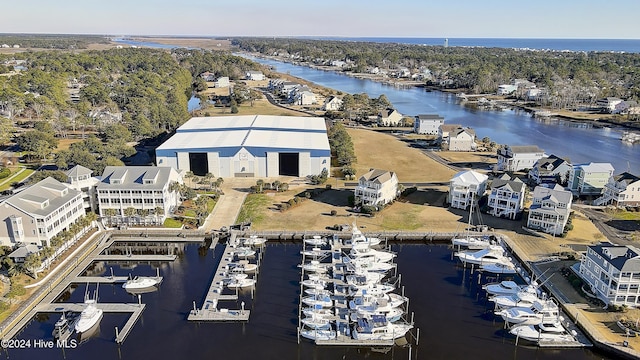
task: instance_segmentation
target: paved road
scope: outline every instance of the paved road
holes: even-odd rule
[[[609,241],[617,244],[624,245],[628,244],[628,236],[630,236],[631,232],[617,229],[607,224],[609,217],[603,212],[595,208],[588,205],[574,204],[573,206],[588,217],[592,222],[603,234]]]

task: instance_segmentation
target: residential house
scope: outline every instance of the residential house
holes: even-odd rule
[[[327,111],[339,111],[342,107],[343,102],[340,98],[333,96],[329,96],[331,97],[326,98],[323,105],[322,110]]]
[[[444,124],[439,126],[438,131],[438,138],[441,143],[448,143],[449,139],[449,137],[451,133],[463,128],[462,125],[458,124]]]
[[[538,186],[534,189],[532,204],[529,209],[529,214],[527,223],[527,227],[555,235],[561,235],[568,221],[569,215],[571,211],[571,205],[573,196],[571,192],[566,190],[561,186],[556,184],[553,188]]]
[[[516,219],[523,209],[526,185],[517,177],[511,178],[509,175],[505,174],[503,176],[492,181],[491,186],[491,190],[488,201],[489,212],[492,216],[511,219],[512,220]]]
[[[265,80],[265,75],[260,71],[248,71],[246,74],[246,79],[249,80],[256,81],[260,81]]]
[[[525,99],[529,101],[536,101],[540,99],[545,94],[544,89],[536,88],[532,88],[528,89],[525,95]]]
[[[398,187],[399,182],[395,173],[386,170],[372,169],[360,177],[358,184],[354,191],[355,203],[365,205],[373,205],[386,204],[393,201],[399,194]]]
[[[392,108],[388,108],[383,110],[379,114],[377,119],[378,125],[387,126],[398,126],[404,116],[396,110]]]
[[[473,151],[476,149],[475,136],[475,131],[470,128],[462,128],[454,131],[450,133],[448,143],[448,151]]]
[[[563,159],[555,155],[550,155],[550,156],[539,159],[530,170],[528,174],[529,179],[536,184],[551,183],[568,184],[572,167],[570,163],[567,159]]]
[[[341,60],[333,60],[330,62],[330,66],[342,68],[343,67],[346,65],[346,62]]]
[[[600,99],[597,101],[596,105],[602,109],[602,111],[609,113],[613,113],[615,110],[617,105],[623,102],[623,100],[615,97],[606,97],[608,98]]]
[[[626,172],[610,177],[604,188],[603,196],[597,199],[594,203],[596,205],[631,206],[636,207],[640,206],[640,177],[639,177],[627,172]]]
[[[614,168],[610,163],[591,163],[574,165],[570,171],[568,186],[571,191],[578,195],[598,195],[602,194],[604,187],[608,182],[610,177],[613,176]]]
[[[28,243],[43,246],[50,246],[50,240],[64,230],[69,230],[70,226],[85,214],[83,205],[81,192],[70,188],[64,184],[50,177],[49,177],[12,196],[0,203],[0,218],[4,224],[0,226],[0,245],[12,246],[18,243]]]
[[[172,213],[180,203],[179,191],[173,187],[172,183],[183,184],[182,177],[173,167],[135,166],[107,166],[102,174],[101,181],[97,185],[97,189],[100,217],[115,218],[117,223],[163,223],[168,214]]]
[[[101,181],[97,178],[92,176],[92,170],[89,169],[80,165],[77,165],[67,171],[66,170],[67,179],[67,183],[69,187],[82,193],[83,207],[84,205],[85,212],[96,212],[98,208],[97,196],[95,186]]]
[[[483,196],[487,186],[488,176],[472,170],[457,173],[450,181],[449,191],[447,200],[451,207],[462,209],[465,209],[472,204],[472,198],[474,203],[478,201],[479,198]]]
[[[444,124],[444,118],[438,115],[434,114],[421,114],[415,116],[414,123],[414,132],[421,134],[437,135],[440,126]]]
[[[229,77],[218,77],[218,78],[214,80],[214,87],[216,88],[220,88],[229,87],[230,85]]]
[[[214,82],[216,79],[215,74],[207,71],[200,74],[200,77],[207,82]]]
[[[618,245],[610,243],[604,243],[596,245],[588,246],[586,251],[581,260],[579,268],[579,275],[595,295],[607,305],[611,304],[621,306],[637,307],[640,303],[640,250],[633,245]]]
[[[310,91],[302,91],[298,93],[297,93],[294,98],[294,103],[297,105],[311,105],[315,103],[316,101],[316,97],[314,93]]]
[[[497,150],[498,159],[497,166],[497,170],[502,171],[509,171],[513,172],[532,168],[538,160],[545,156],[544,150],[541,149],[534,145],[524,146],[511,146],[507,145]]]
[[[518,88],[518,86],[517,85],[507,84],[503,84],[498,86],[497,95],[509,95],[515,93]]]

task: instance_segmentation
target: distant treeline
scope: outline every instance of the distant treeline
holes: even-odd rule
[[[383,69],[394,69],[402,66],[414,71],[428,69],[432,75],[434,85],[439,80],[449,80],[447,86],[464,89],[469,93],[495,93],[499,84],[509,84],[515,79],[523,79],[533,82],[540,88],[548,89],[545,106],[566,107],[578,104],[595,103],[599,98],[612,97],[635,100],[640,100],[640,53],[542,51],[499,48],[428,46],[422,45],[322,40],[257,38],[235,38],[232,43],[245,51],[288,57],[299,62],[326,66],[330,60],[349,61],[344,71],[365,72],[372,67]]]
[[[18,45],[22,48],[64,49],[86,49],[89,44],[95,43],[104,44],[109,43],[109,39],[105,36],[89,35],[66,35],[44,34],[0,34],[0,45]]]

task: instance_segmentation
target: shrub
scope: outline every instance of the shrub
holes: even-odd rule
[[[327,184],[326,186],[325,184],[325,189],[330,190],[332,189],[332,185],[331,184]]]
[[[0,179],[3,179],[11,175],[11,170],[8,168],[2,168],[2,170],[0,170]]]
[[[332,215],[330,216],[336,216],[337,215],[337,211],[335,210],[331,210],[330,214]]]

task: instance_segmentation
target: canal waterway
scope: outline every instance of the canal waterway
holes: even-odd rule
[[[301,244],[269,242],[265,250],[254,301],[248,292],[240,294],[238,302],[221,302],[219,306],[239,309],[241,300],[252,313],[248,323],[193,323],[186,320],[194,302],[201,305],[223,250],[219,244],[214,250],[199,248],[197,244],[187,245],[175,261],[141,265],[133,263],[99,263],[92,267],[91,276],[110,275],[112,268],[115,275],[153,275],[157,266],[164,279],[158,291],[141,295],[141,300],[147,307],[124,343],[119,347],[114,341],[116,326],[122,327],[127,316],[106,313],[97,332],[74,349],[12,349],[2,352],[2,357],[8,359],[185,359],[405,359],[409,358],[409,348],[395,347],[385,355],[366,348],[338,347],[320,347],[303,338],[298,345],[296,334],[300,274],[297,265],[301,260]],[[415,324],[420,330],[419,346],[412,346],[412,359],[563,359],[608,359],[608,355],[589,349],[552,350],[520,345],[515,347],[515,339],[503,330],[503,323],[491,314],[491,306],[477,280],[477,275],[471,275],[469,269],[463,270],[452,258],[451,249],[444,245],[407,244],[393,246],[406,295],[410,298],[409,311],[415,313]],[[24,339],[50,339],[57,314],[39,314],[17,338]],[[117,285],[100,285],[99,302],[137,302],[137,298],[127,293]],[[60,302],[81,302],[87,285],[92,292],[96,284],[79,284],[61,297]]]
[[[359,79],[329,71],[325,71],[268,59],[249,57],[255,61],[273,67],[276,71],[289,74],[312,82],[325,87],[352,94],[366,93],[370,98],[376,98],[384,94],[398,111],[405,115],[412,116],[420,114],[437,114],[444,117],[446,124],[459,124],[473,128],[480,139],[487,136],[497,143],[513,145],[537,145],[547,153],[570,159],[573,164],[593,162],[610,162],[618,173],[629,170],[633,173],[640,174],[640,144],[631,145],[620,140],[623,130],[619,128],[594,128],[591,123],[576,122],[554,118],[550,119],[533,118],[528,112],[519,109],[493,110],[481,110],[462,106],[453,94],[426,90],[422,88],[400,88],[365,79]]]

